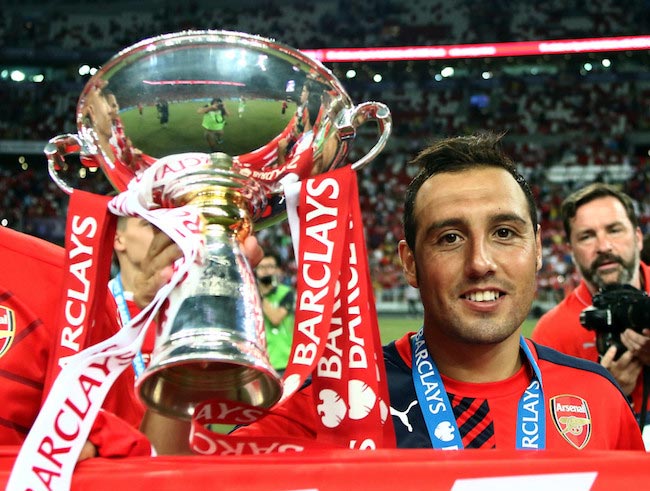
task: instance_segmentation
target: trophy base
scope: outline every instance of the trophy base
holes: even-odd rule
[[[268,408],[278,401],[282,392],[281,378],[268,362],[267,356],[252,342],[234,337],[230,332],[220,330],[216,332],[182,337],[174,339],[157,349],[148,367],[137,381],[136,386],[140,399],[151,409],[166,416],[190,420],[198,403],[212,399],[217,399],[244,403],[257,407]]]

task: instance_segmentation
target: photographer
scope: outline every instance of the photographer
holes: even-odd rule
[[[279,278],[282,274],[282,265],[280,255],[275,252],[267,252],[255,269],[259,290],[261,294],[267,344],[267,348],[271,364],[279,373],[283,373],[286,368],[291,350],[294,324],[294,307],[295,299],[294,290],[289,286],[280,282]]]
[[[533,340],[574,356],[595,361],[600,360],[601,365],[608,369],[631,400],[637,416],[641,411],[643,395],[643,367],[650,364],[650,330],[642,326],[620,325],[615,327],[620,336],[619,348],[613,345],[602,347],[600,354],[597,348],[597,332],[582,326],[580,320],[581,312],[592,305],[594,295],[604,288],[613,285],[629,285],[647,294],[650,289],[650,268],[640,260],[643,238],[631,198],[610,185],[595,183],[576,191],[564,200],[561,209],[565,231],[576,267],[583,277],[579,286],[558,305],[541,317],[532,334]],[[632,292],[639,293],[632,290],[620,290]]]

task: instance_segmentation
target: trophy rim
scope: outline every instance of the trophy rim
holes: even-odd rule
[[[218,42],[231,42],[236,41],[244,47],[262,49],[282,54],[309,67],[317,75],[324,78],[345,100],[346,105],[353,105],[352,100],[343,85],[333,72],[318,60],[309,56],[300,50],[278,41],[273,38],[237,31],[207,29],[205,30],[185,30],[157,35],[144,39],[121,50],[108,59],[86,83],[77,101],[76,110],[78,115],[76,123],[78,131],[82,131],[83,123],[79,115],[84,99],[96,84],[92,82],[104,79],[110,79],[113,70],[119,70],[127,59],[131,62],[135,62],[141,57],[156,51],[182,45],[187,46],[186,41],[194,39],[197,46]]]

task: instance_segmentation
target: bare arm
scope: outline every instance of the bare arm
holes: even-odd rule
[[[266,316],[271,323],[275,326],[279,325],[287,316],[289,312],[286,308],[281,306],[275,307],[265,298],[263,301],[263,311]]]
[[[197,109],[197,113],[202,114],[204,114],[210,111],[218,109],[214,106],[210,105],[207,106],[203,106]]]
[[[148,410],[145,414],[139,430],[146,435],[158,455],[188,455],[193,453],[189,447],[190,422],[165,416],[154,411]]]

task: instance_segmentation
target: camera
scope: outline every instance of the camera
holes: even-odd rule
[[[620,334],[628,327],[640,333],[644,328],[650,327],[650,297],[642,291],[629,285],[608,285],[594,295],[592,305],[583,310],[580,315],[580,322],[585,328],[596,332],[596,343],[598,351],[601,356],[613,345],[617,347],[616,360],[627,350],[620,340]]]

